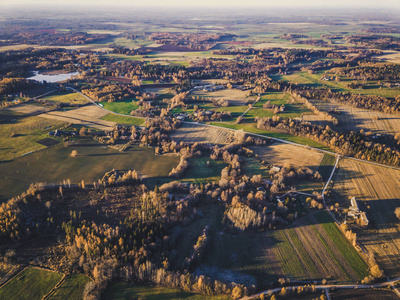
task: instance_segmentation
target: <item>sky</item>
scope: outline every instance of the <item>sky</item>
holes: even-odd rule
[[[371,8],[379,7],[400,8],[400,0],[327,0],[0,0],[0,7],[3,5],[39,5],[41,4],[53,6],[64,5],[82,6],[97,6],[101,5],[106,6],[152,6],[156,7],[163,6],[188,6],[211,7],[215,6],[236,7],[246,6],[247,7],[255,7],[259,6],[268,7],[331,7],[339,8],[348,7]]]

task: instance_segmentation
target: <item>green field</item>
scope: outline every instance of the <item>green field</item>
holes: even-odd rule
[[[332,219],[326,212],[320,212],[314,216],[328,234],[330,238],[339,249],[345,257],[349,264],[359,276],[360,279],[367,276],[367,271],[368,267],[366,263],[360,256],[356,250],[344,236]]]
[[[20,273],[4,286],[0,290],[0,299],[15,300],[22,300],[24,299],[29,300],[42,299],[43,296],[50,292],[55,285],[61,280],[62,274],[56,272],[41,270],[32,268],[28,268]]]
[[[85,104],[89,101],[80,94],[75,92],[74,93],[58,92],[45,97],[44,96],[43,100],[60,103],[77,104]]]
[[[209,299],[216,300],[231,299],[228,297],[216,297],[199,295],[194,293],[186,292],[177,289],[173,289],[156,286],[143,285],[139,285],[139,286],[127,283],[118,282],[111,285],[105,292],[102,299],[110,299],[117,300],[134,299],[153,300],[157,300],[161,299],[166,300],[204,300]]]
[[[326,181],[328,180],[336,161],[336,157],[333,155],[325,154],[322,160],[318,169],[318,171],[321,175],[324,181]]]
[[[236,119],[244,113],[248,108],[248,106],[230,106],[226,107],[220,107],[215,111],[220,112],[227,111],[231,112],[232,117],[230,119],[226,119],[224,120],[231,121],[236,121]]]
[[[24,154],[33,151],[41,150],[47,147],[35,142],[39,140],[48,137],[48,132],[61,127],[65,124],[59,121],[47,119],[35,116],[23,118],[18,118],[17,116],[6,123],[0,123],[0,166],[2,161],[7,161],[19,157]],[[12,113],[1,111],[9,117],[13,115]],[[14,132],[15,136],[11,137]]]
[[[331,88],[335,92],[350,92],[357,95],[359,94],[366,95],[375,95],[392,98],[396,97],[399,93],[399,88],[387,88],[383,87],[380,89],[376,81],[366,81],[370,85],[363,89],[352,89],[346,86],[355,80],[348,78],[341,78],[341,81],[337,82],[333,80],[327,81],[321,79],[325,72],[323,71],[316,72],[315,74],[310,74],[305,71],[303,71],[288,75],[273,76],[273,80],[282,80],[308,86],[319,88],[323,87],[327,87]],[[327,71],[328,76],[333,76],[333,74],[329,74],[329,71]]]
[[[104,107],[104,108],[110,111],[111,111],[122,114],[129,115],[132,110],[136,110],[139,106],[134,101],[130,100],[126,100],[127,101],[102,102],[98,102],[101,103]]]
[[[145,121],[145,119],[135,117],[127,116],[123,116],[110,113],[110,114],[107,115],[101,118],[103,120],[115,122],[122,125],[131,125],[142,126]]]
[[[152,188],[156,185],[160,186],[165,183],[175,180],[190,183],[207,183],[217,181],[219,181],[222,169],[227,165],[223,161],[219,160],[213,160],[208,156],[204,156],[200,157],[194,158],[189,158],[188,161],[189,166],[186,170],[182,178],[158,177],[150,178],[146,179],[146,183]],[[207,167],[207,162],[210,164]]]
[[[58,183],[65,179],[70,179],[72,183],[78,183],[83,179],[87,183],[91,183],[95,180],[102,178],[103,174],[113,169],[120,170],[134,170],[138,171],[140,175],[145,175],[149,177],[154,177],[167,176],[171,169],[177,165],[179,160],[178,156],[156,156],[152,148],[133,146],[123,153],[110,148],[104,144],[100,144],[90,139],[78,139],[75,146],[65,147],[62,143],[44,150],[24,156],[9,162],[0,163],[0,199],[4,200],[8,198],[19,194],[26,190],[32,182],[37,182]],[[73,150],[78,150],[78,156],[74,157],[69,156]]]
[[[86,283],[90,281],[90,279],[84,275],[78,274],[73,274],[69,276],[66,280],[56,291],[49,299],[54,300],[78,300],[82,299],[83,295],[83,293]]]
[[[368,266],[340,231],[326,212],[318,212],[301,219],[288,228],[262,232],[246,232],[233,235],[228,233],[218,233],[214,234],[211,246],[202,266],[206,274],[211,270],[219,274],[229,274],[235,278],[241,278],[245,281],[253,278],[261,288],[282,277],[289,278],[293,280],[320,280],[324,278],[335,280],[339,282],[356,282],[368,275]]]

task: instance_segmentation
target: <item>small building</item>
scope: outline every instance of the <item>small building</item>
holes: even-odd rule
[[[368,226],[369,222],[365,212],[361,211],[358,206],[357,199],[356,201],[355,197],[352,197],[351,200],[351,206],[350,206],[348,211],[347,216],[352,218],[356,220],[360,220],[360,225],[365,227]]]
[[[275,172],[279,172],[281,169],[281,168],[277,166],[274,166],[270,169]]]

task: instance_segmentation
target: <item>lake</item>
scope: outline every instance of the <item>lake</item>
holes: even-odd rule
[[[71,77],[75,76],[79,75],[79,72],[74,72],[62,74],[49,75],[41,74],[40,75],[38,71],[34,71],[34,76],[27,78],[27,79],[31,80],[35,80],[41,82],[45,81],[51,83],[61,82],[73,78]]]

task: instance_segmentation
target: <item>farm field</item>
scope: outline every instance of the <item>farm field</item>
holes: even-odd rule
[[[283,166],[286,164],[291,164],[297,166],[302,166],[309,167],[313,169],[318,168],[323,158],[324,154],[312,149],[308,149],[293,145],[276,142],[266,146],[252,146],[251,149],[256,154],[263,160],[272,165]]]
[[[123,125],[135,125],[139,126],[143,124],[145,121],[145,119],[136,117],[127,116],[123,116],[110,113],[101,118],[101,120],[109,121],[112,122]]]
[[[188,142],[193,143],[197,142],[200,143],[223,144],[229,144],[232,140],[233,142],[234,134],[232,131],[221,128],[217,128],[213,127],[185,123],[171,134],[171,138],[177,142]]]
[[[280,106],[284,105],[285,107],[284,111],[279,113],[278,115],[283,118],[296,118],[305,115],[309,115],[313,116],[314,114],[308,109],[300,103],[294,100],[290,94],[284,93],[273,92],[262,95],[260,101],[254,104],[254,108],[250,110],[244,117],[253,119],[256,117],[271,117],[275,115],[272,109],[263,109],[264,104],[269,101],[271,106],[273,105]]]
[[[21,272],[15,277],[0,289],[0,299],[17,300],[25,299],[34,300],[36,299],[39,300],[51,290],[62,278],[62,274],[56,272],[33,268],[27,268]]]
[[[245,105],[249,102],[253,102],[256,100],[257,96],[249,96],[249,91],[243,91],[236,89],[225,89],[221,90],[209,92],[201,91],[195,91],[190,94],[190,95],[195,96],[206,97],[210,97],[219,100],[219,99],[224,100],[228,100],[230,105]]]
[[[342,159],[339,164],[339,168],[333,179],[333,192],[338,201],[344,201],[344,205],[350,205],[350,197],[356,197],[360,206],[366,211],[370,224],[367,230],[357,230],[357,241],[370,252],[374,253],[378,264],[384,271],[386,276],[393,277],[400,275],[400,267],[398,263],[398,258],[400,254],[400,229],[399,222],[396,218],[394,212],[395,208],[400,206],[400,171],[389,168],[381,167],[365,163],[347,159]]]
[[[42,139],[48,137],[48,132],[57,128],[63,127],[64,123],[57,120],[51,120],[35,116],[20,118],[16,116],[15,118],[7,112],[4,116],[10,118],[7,123],[0,123],[0,162],[11,160],[29,152],[40,150],[47,147],[36,142]],[[14,133],[14,137],[10,136]]]
[[[204,156],[200,157],[192,158],[187,159],[189,167],[186,169],[182,178],[158,177],[146,178],[145,181],[148,186],[153,189],[156,185],[159,186],[165,183],[177,180],[182,182],[189,183],[208,183],[215,182],[219,181],[222,169],[227,166],[223,161],[219,160],[213,160],[208,156]]]
[[[83,293],[86,283],[90,281],[90,279],[84,275],[78,274],[70,274],[65,281],[56,291],[49,299],[52,300],[78,300],[82,299],[83,295]]]
[[[108,102],[98,102],[103,105],[105,109],[118,113],[123,114],[129,115],[132,110],[136,110],[139,107],[134,101],[130,100],[126,101],[122,101]]]
[[[30,184],[36,182],[58,183],[63,180],[70,179],[72,183],[77,183],[83,180],[87,183],[91,183],[95,180],[102,178],[104,173],[113,169],[120,170],[136,170],[141,176],[152,177],[167,176],[170,171],[178,164],[179,157],[175,156],[156,156],[153,149],[134,146],[123,152],[112,149],[105,145],[96,142],[90,139],[78,139],[75,144],[66,147],[61,143],[53,147],[34,153],[19,158],[9,162],[4,162],[0,164],[0,199],[5,200],[26,191]],[[78,156],[74,157],[69,156],[73,150],[78,150]]]
[[[393,97],[397,96],[399,92],[399,88],[385,88],[379,89],[379,87],[375,81],[370,81],[371,86],[364,89],[352,89],[346,86],[354,80],[347,78],[341,78],[341,81],[337,82],[333,81],[327,81],[320,79],[324,74],[323,70],[315,73],[316,74],[310,74],[304,71],[300,71],[290,75],[277,75],[272,77],[277,80],[282,80],[295,83],[302,85],[306,85],[316,87],[328,87],[337,92],[342,92],[349,91],[355,94],[370,95],[377,95],[385,97]]]
[[[74,124],[78,124],[103,130],[110,130],[117,124],[114,122],[102,120],[100,119],[109,113],[101,109],[95,105],[89,105],[72,110],[62,111],[54,111],[39,115],[42,116],[41,117],[70,123]]]
[[[135,285],[127,283],[120,282],[116,282],[107,289],[104,294],[103,299],[111,299],[115,300],[132,299],[155,300],[161,299],[170,300],[205,300],[209,299],[214,300],[226,300],[231,298],[221,296],[219,297],[205,296],[183,291],[177,289],[173,289],[156,286],[144,285]]]
[[[25,115],[28,115],[42,113],[47,111],[46,107],[40,105],[30,104],[21,104],[13,107],[7,108],[7,110],[13,112],[13,113],[17,113]]]
[[[243,277],[243,280],[251,280],[246,276],[253,276],[259,286],[266,286],[270,282],[282,277],[289,278],[293,281],[298,280],[314,280],[329,279],[341,282],[356,282],[367,276],[367,265],[337,227],[326,212],[317,212],[295,222],[288,228],[259,233],[241,233],[233,236],[229,234],[217,234],[208,255],[204,262],[210,269],[221,274],[231,271],[230,276]]]
[[[400,52],[396,51],[383,51],[383,55],[376,56],[378,57],[376,58],[382,59],[388,62],[399,64],[400,62]]]
[[[80,105],[88,103],[88,100],[84,98],[81,94],[74,92],[72,93],[58,92],[42,98],[41,99],[48,101],[59,103],[64,103]]]
[[[359,290],[344,290],[331,292],[329,293],[332,300],[346,300],[350,299],[355,300],[373,300],[377,299],[394,300],[399,298],[396,294],[395,292],[385,289],[378,290],[376,289],[372,290],[368,289],[361,289]]]
[[[340,121],[338,126],[344,129],[358,131],[362,129],[366,131],[371,131],[374,133],[383,133],[395,135],[396,133],[400,132],[400,118],[398,115],[385,113],[371,110],[363,109],[341,104],[336,102],[329,102],[310,99],[310,102],[322,111],[336,110],[340,113],[333,115]]]
[[[205,58],[222,58],[231,59],[235,56],[227,55],[220,55],[212,54],[211,51],[198,51],[182,52],[170,51],[166,51],[167,47],[174,48],[174,45],[158,45],[158,43],[156,48],[151,45],[146,45],[146,47],[152,47],[152,52],[146,55],[138,55],[112,54],[104,55],[110,58],[114,58],[120,60],[129,60],[142,61],[154,63],[158,63],[166,65],[178,65],[189,66],[191,62],[197,60]]]
[[[247,132],[262,135],[266,137],[270,137],[285,140],[307,146],[318,148],[322,150],[333,152],[330,148],[327,147],[312,140],[302,137],[294,136],[289,134],[269,131],[260,129],[257,128],[255,123],[249,123],[233,124],[218,122],[211,122],[210,125],[218,126],[219,127],[233,129],[238,130],[242,129]]]

